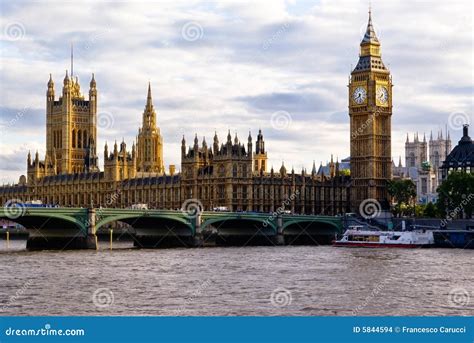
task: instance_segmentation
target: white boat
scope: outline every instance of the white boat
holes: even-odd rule
[[[369,247],[378,248],[382,247],[405,248],[428,247],[434,245],[433,231],[427,230],[397,231],[390,231],[368,230],[361,227],[351,227],[346,231],[341,239],[333,241],[333,246],[348,247]]]

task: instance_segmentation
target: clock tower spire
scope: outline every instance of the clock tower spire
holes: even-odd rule
[[[389,197],[387,191],[387,183],[391,178],[391,126],[392,104],[392,82],[389,70],[384,64],[381,57],[380,43],[377,37],[372,21],[372,14],[369,8],[369,17],[366,31],[360,45],[360,51],[358,63],[351,73],[349,84],[349,110],[351,134],[351,177],[352,181],[351,198],[352,211],[359,212],[359,205],[365,200],[369,199],[368,202],[378,202],[381,209],[389,208]]]

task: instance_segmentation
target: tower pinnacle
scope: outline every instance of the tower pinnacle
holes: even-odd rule
[[[74,76],[73,71],[73,44],[71,41],[71,58],[70,56],[71,60],[71,79],[73,79],[73,74]]]
[[[369,4],[369,15],[367,27],[365,34],[361,43],[379,43],[379,42],[374,29],[373,27],[371,15],[371,8]]]
[[[150,81],[148,86],[147,101],[147,108],[151,108],[153,104],[152,103],[151,85]]]

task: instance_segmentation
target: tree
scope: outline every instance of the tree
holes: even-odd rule
[[[474,174],[470,174],[465,172],[451,172],[448,176],[437,189],[438,197],[437,207],[440,213],[444,216],[452,219],[465,217],[470,218],[472,217],[474,210]]]
[[[388,181],[388,192],[393,199],[395,203],[395,207],[394,209],[396,214],[401,215],[411,211],[409,209],[411,205],[416,197],[416,187],[412,180],[408,179],[402,179],[400,180],[392,180]]]
[[[415,217],[423,217],[425,211],[426,205],[420,204],[416,204],[414,205],[415,211]]]
[[[343,169],[339,171],[340,175],[343,176],[350,176],[350,169]]]
[[[433,218],[437,217],[437,209],[433,203],[432,202],[428,202],[424,209],[423,214],[426,217]]]

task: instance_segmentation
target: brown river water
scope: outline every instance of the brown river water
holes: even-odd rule
[[[474,250],[448,249],[385,249],[339,248],[328,246],[226,247],[143,250],[131,248],[131,242],[116,242],[112,251],[108,250],[108,244],[102,241],[99,251],[48,251],[30,252],[25,250],[25,240],[11,241],[8,250],[5,241],[0,241],[0,315],[103,315],[172,316],[176,315],[207,316],[271,316],[275,315],[304,316],[431,315],[474,315]]]

